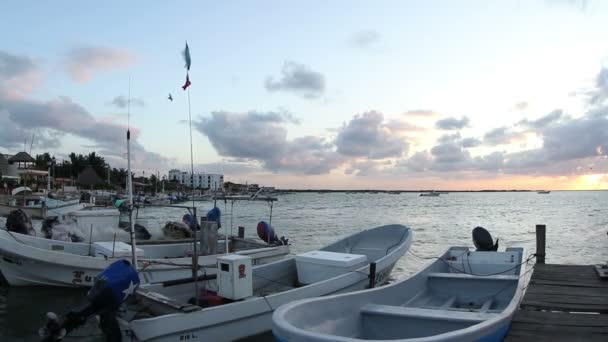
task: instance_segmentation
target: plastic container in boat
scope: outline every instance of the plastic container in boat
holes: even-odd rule
[[[332,252],[326,251],[312,251],[300,254],[295,256],[299,284],[310,284],[329,279],[357,269],[367,264],[367,257],[364,255]]]

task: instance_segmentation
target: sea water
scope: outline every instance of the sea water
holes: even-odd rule
[[[280,195],[272,210],[272,223],[279,236],[288,237],[293,255],[316,249],[352,233],[380,225],[396,223],[407,225],[413,229],[414,237],[411,253],[406,253],[396,265],[391,278],[405,277],[419,270],[432,260],[427,259],[438,255],[451,246],[472,246],[471,231],[476,226],[483,226],[499,241],[500,249],[510,246],[524,246],[530,255],[535,250],[535,224],[547,225],[546,263],[585,264],[604,263],[608,261],[608,191],[559,191],[546,195],[528,192],[449,193],[434,197],[420,197],[418,193],[389,194],[385,193],[297,193]],[[39,341],[38,330],[45,322],[45,314],[49,311],[64,313],[84,302],[85,290],[54,288],[0,288],[0,341]],[[222,231],[236,234],[239,226],[244,226],[247,237],[256,237],[256,223],[270,220],[270,206],[264,202],[218,202],[217,206],[222,210]],[[160,238],[162,226],[168,221],[180,221],[186,210],[179,208],[148,208],[139,211],[138,217],[149,229],[155,238]],[[77,330],[65,341],[103,341],[92,319],[85,327]],[[95,228],[94,240],[113,239],[113,231],[107,228]],[[214,202],[196,202],[199,216],[212,208]],[[120,234],[117,239],[126,239],[129,234]],[[269,335],[257,339],[267,340]]]

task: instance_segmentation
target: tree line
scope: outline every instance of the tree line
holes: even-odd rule
[[[55,159],[53,163],[53,156],[48,153],[39,154],[35,156],[35,168],[42,170],[47,170],[51,164],[51,173],[53,178],[69,178],[75,180],[82,171],[89,166],[94,170],[97,175],[107,183],[109,178],[109,185],[116,186],[120,186],[124,187],[128,173],[127,169],[123,168],[113,168],[107,163],[103,157],[93,152],[86,154],[77,154],[73,152],[68,155],[68,159]],[[148,179],[143,180],[145,183],[149,181],[156,185],[157,180],[155,174]]]

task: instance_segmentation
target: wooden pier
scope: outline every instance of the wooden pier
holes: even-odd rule
[[[608,341],[608,280],[600,278],[593,265],[568,265],[544,264],[544,226],[542,226],[542,246],[537,246],[537,251],[541,251],[543,258],[538,258],[524,297],[513,319],[511,327],[505,339],[506,342],[533,341]]]

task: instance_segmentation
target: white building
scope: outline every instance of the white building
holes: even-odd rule
[[[208,189],[213,190],[221,190],[223,187],[223,182],[224,176],[221,174],[211,174],[198,172],[194,172],[194,188]],[[192,176],[189,172],[176,169],[170,170],[168,175],[170,180],[177,180],[181,184],[190,187],[192,186]]]

